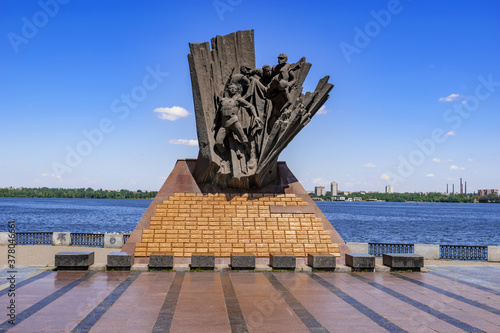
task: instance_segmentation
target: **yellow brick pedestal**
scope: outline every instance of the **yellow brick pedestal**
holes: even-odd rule
[[[269,253],[287,253],[303,258],[309,253],[330,253],[340,257],[339,245],[333,243],[329,231],[324,230],[321,218],[317,218],[314,213],[293,213],[294,209],[287,209],[290,213],[271,213],[271,206],[305,206],[309,204],[294,194],[245,194],[241,195],[231,194],[175,193],[157,206],[154,215],[150,217],[149,228],[142,230],[141,241],[135,244],[135,257],[148,257],[154,252],[170,252],[179,257],[188,257],[195,253],[212,252],[217,257],[229,257],[231,253],[246,252],[253,253],[258,257],[269,257]]]

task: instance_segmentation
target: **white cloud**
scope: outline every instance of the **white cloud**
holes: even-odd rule
[[[158,116],[159,119],[166,120],[174,121],[180,118],[188,117],[189,113],[186,109],[178,106],[174,106],[170,108],[157,108],[153,111],[159,113]]]
[[[366,168],[374,168],[377,166],[371,163],[368,163],[363,166]]]
[[[452,159],[442,160],[438,158],[433,158],[432,161],[436,163],[450,163],[455,162]]]
[[[379,177],[383,180],[390,180],[391,178],[391,177],[385,174],[383,174]]]
[[[460,167],[455,165],[451,165],[450,168],[450,170],[465,170],[465,167]]]
[[[471,158],[469,158],[468,157],[467,162],[475,162],[475,160]]]
[[[460,98],[461,96],[458,94],[450,94],[449,96],[445,97],[443,97],[439,98],[439,101],[442,102],[451,102],[456,100]]]
[[[427,177],[434,177],[436,176],[432,173],[430,173],[425,176]]]
[[[168,141],[169,144],[185,145],[190,146],[198,146],[198,142],[197,140],[189,139],[173,139]]]
[[[317,114],[326,114],[328,111],[324,105],[322,106],[321,106],[319,110],[318,109]]]
[[[61,175],[57,175],[54,173],[51,174],[47,173],[42,173],[41,176],[44,177],[49,177],[59,179],[61,178]]]
[[[325,184],[326,182],[323,178],[319,177],[317,178],[312,179],[312,183],[315,184]]]
[[[444,135],[447,136],[456,136],[456,131],[453,130],[448,132]]]

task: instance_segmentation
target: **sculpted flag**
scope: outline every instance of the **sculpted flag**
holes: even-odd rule
[[[266,64],[256,67],[255,62],[253,29],[213,38],[211,50],[208,42],[190,44],[189,64],[190,68],[198,138],[200,150],[194,172],[197,183],[206,183],[217,186],[245,189],[260,188],[275,182],[277,174],[276,164],[280,153],[328,99],[333,85],[328,83],[329,75],[320,80],[314,92],[302,93],[302,87],[311,65],[303,58],[294,63],[290,63],[286,54],[278,54],[277,65]]]

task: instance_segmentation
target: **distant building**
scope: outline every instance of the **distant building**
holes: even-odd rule
[[[331,196],[336,196],[338,193],[338,183],[336,182],[331,182]]]
[[[315,189],[315,195],[318,196],[322,196],[326,195],[326,190],[324,186],[316,186]]]
[[[389,185],[385,187],[385,193],[393,193],[393,187]]]
[[[481,189],[479,190],[478,191],[478,195],[481,196],[487,196],[487,195],[495,193],[497,195],[499,194],[499,190],[497,189]]]

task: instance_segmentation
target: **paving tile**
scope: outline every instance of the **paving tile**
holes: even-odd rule
[[[220,331],[230,331],[230,325],[226,310],[220,277],[220,273],[210,272],[195,272],[191,273],[186,273],[173,318],[170,330],[182,332],[184,329],[189,330],[197,328],[200,332],[205,330],[203,329],[213,326],[224,328]]]
[[[461,283],[452,267],[440,275],[419,273],[316,273],[334,289],[333,293],[310,274],[285,272],[281,273],[236,272],[227,273],[209,272],[176,273],[172,272],[136,272],[137,276],[91,328],[89,332],[152,332],[160,313],[174,288],[172,283],[177,280],[178,294],[176,306],[170,308],[172,315],[170,332],[227,332],[231,331],[268,332],[309,332],[309,327],[319,324],[330,331],[341,332],[376,332],[385,330],[372,317],[350,304],[355,301],[404,330],[411,332],[461,332],[461,328],[450,324],[446,318],[453,318],[480,330],[490,332],[500,331],[500,318],[496,311],[500,306],[499,296],[491,287],[492,282],[496,281],[499,270],[494,267],[481,271],[474,267],[460,273]],[[17,290],[16,297],[19,312],[45,299],[44,305],[8,332],[69,332],[113,295],[117,294],[119,287],[131,276],[131,272],[103,272],[89,274],[89,279],[73,284],[88,272],[52,272],[26,283]],[[60,296],[53,299],[49,297],[55,293]],[[9,299],[2,295],[0,303]],[[435,311],[433,316],[426,308]],[[61,288],[68,291],[60,294]]]
[[[32,326],[32,323],[37,323],[37,330],[42,331],[69,331],[91,312],[101,301],[119,285],[121,281],[115,275],[103,272],[104,273],[97,273],[89,279],[81,283],[59,298],[44,307],[29,317],[29,320],[18,323],[10,332],[29,332],[28,327]],[[122,279],[127,278],[123,274],[119,274]],[[108,276],[111,281],[105,280]]]
[[[94,332],[94,329],[98,330],[108,327],[110,322],[124,328],[132,326],[139,320],[148,327],[153,327],[164,300],[175,275],[173,272],[162,272],[163,274],[154,273],[147,272],[142,274],[131,284],[127,290],[108,310],[94,326],[90,332]],[[157,290],[158,297],[151,296],[151,290]]]
[[[350,327],[353,318],[356,318],[357,324],[362,325],[367,331],[374,332],[384,332],[384,329],[334,294],[330,292],[325,292],[325,288],[305,274],[285,273],[275,273],[275,275],[306,308],[324,327],[330,331],[336,331],[341,327]]]
[[[288,332],[310,332],[288,305],[284,301],[276,290],[263,273],[235,273],[230,276],[245,319],[249,332],[262,332],[266,331],[273,332],[281,331]]]
[[[482,332],[483,330],[473,325],[462,318],[455,316],[451,316],[445,312],[451,308],[446,303],[447,299],[443,298],[441,302],[436,300],[431,300],[423,294],[430,292],[424,288],[420,292],[402,287],[403,284],[393,279],[398,279],[389,273],[386,274],[380,274],[376,275],[372,274],[364,276],[360,274],[356,275],[352,274],[356,278],[367,283],[372,286],[387,293],[404,302],[426,313],[431,315],[440,320],[448,323],[463,330],[474,332]],[[482,326],[489,327],[489,323],[483,323]],[[419,275],[423,273],[415,273]]]
[[[390,288],[419,302],[427,304],[432,308],[444,314],[485,331],[490,331],[495,328],[500,328],[500,310],[493,309],[485,306],[481,308],[481,304],[467,298],[467,295],[463,296],[452,294],[446,294],[448,290],[446,286],[442,286],[442,288],[433,290],[420,286],[405,279],[413,280],[411,277],[419,277],[426,273],[412,273],[410,274],[386,274],[384,281],[384,285],[390,286]]]
[[[343,274],[339,273],[335,274],[318,273],[317,275],[339,288],[344,292],[388,320],[406,331],[411,332],[420,330],[425,331],[433,330],[444,331],[454,331],[456,327],[447,323],[436,319],[435,317],[416,308],[363,282],[355,278],[349,274]],[[356,273],[364,276],[376,274],[385,276],[388,273]]]

